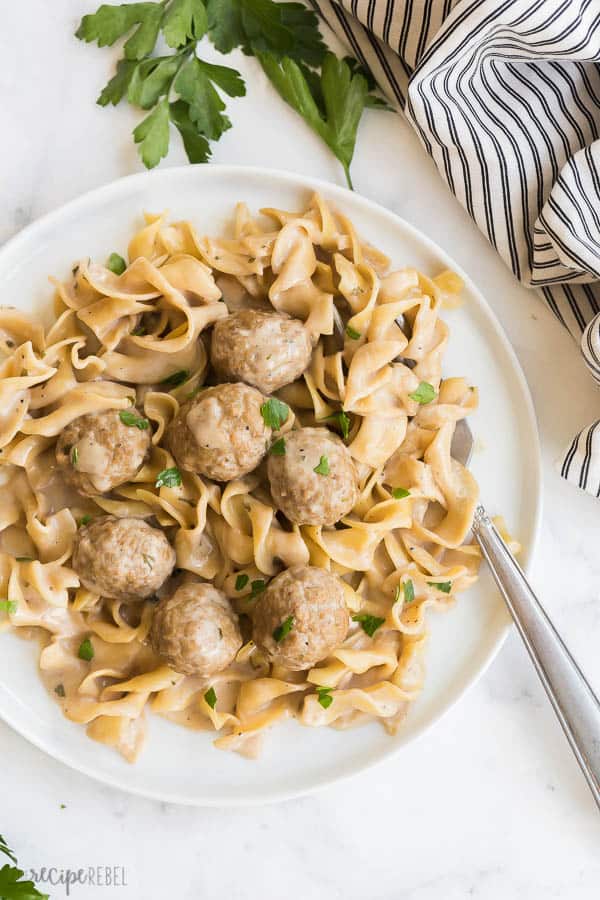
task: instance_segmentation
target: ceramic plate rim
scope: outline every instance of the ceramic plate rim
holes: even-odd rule
[[[524,402],[524,411],[534,442],[531,461],[534,472],[532,488],[531,539],[524,553],[523,568],[529,572],[539,543],[542,513],[542,457],[536,415],[530,390],[520,363],[500,321],[482,293],[467,273],[435,242],[400,216],[376,202],[346,188],[324,180],[270,167],[213,164],[204,166],[187,165],[137,173],[119,178],[83,193],[31,222],[0,247],[0,269],[5,258],[18,253],[30,240],[66,215],[73,215],[98,201],[109,199],[112,193],[127,192],[129,185],[158,178],[180,177],[185,172],[192,178],[211,178],[248,176],[275,182],[284,182],[297,189],[313,189],[338,198],[341,204],[349,197],[369,211],[401,228],[463,278],[509,359]],[[417,732],[401,743],[390,739],[389,748],[362,764],[358,762],[352,770],[336,774],[307,786],[273,791],[260,800],[253,796],[199,798],[195,796],[186,797],[150,787],[144,788],[127,784],[126,768],[122,778],[94,770],[92,766],[78,760],[68,752],[46,746],[44,740],[22,723],[16,721],[0,704],[0,718],[10,727],[37,748],[62,764],[99,782],[138,796],[183,805],[201,807],[244,807],[280,802],[313,793],[335,783],[339,783],[398,755],[405,746],[423,738],[481,678],[500,650],[513,626],[508,620],[501,629],[487,656],[444,709]]]

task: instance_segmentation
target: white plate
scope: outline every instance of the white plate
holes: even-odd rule
[[[304,728],[293,721],[275,726],[266,736],[263,754],[256,762],[214,749],[211,734],[192,732],[151,715],[147,745],[136,765],[127,764],[116,752],[88,739],[83,728],[67,721],[43,689],[37,674],[37,645],[1,634],[0,714],[8,724],[41,749],[75,769],[128,791],[175,802],[202,805],[239,805],[291,798],[350,775],[396,752],[438,720],[483,672],[506,637],[510,620],[486,570],[479,581],[448,614],[429,616],[432,634],[428,645],[426,686],[397,737],[389,737],[378,724],[345,731]],[[51,295],[48,274],[66,278],[73,261],[87,255],[102,261],[113,251],[123,252],[144,211],[169,211],[174,218],[191,218],[201,233],[219,234],[230,220],[235,202],[245,200],[253,211],[264,205],[296,210],[304,207],[314,189],[351,218],[364,237],[390,255],[394,265],[412,265],[432,275],[445,267],[461,271],[436,245],[392,213],[344,189],[276,171],[212,165],[159,170],[122,179],[81,197],[26,228],[0,251],[1,302],[49,315]],[[443,373],[465,376],[480,388],[481,406],[471,422],[478,441],[472,464],[488,511],[504,515],[511,531],[524,545],[523,562],[529,564],[540,522],[540,453],[534,411],[523,373],[501,326],[473,284],[466,278],[465,305],[443,315],[452,329]]]

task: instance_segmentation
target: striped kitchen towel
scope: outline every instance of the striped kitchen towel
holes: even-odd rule
[[[581,341],[582,355],[596,381],[600,381],[600,0],[312,0],[314,6],[375,77],[386,95],[402,109],[457,198],[523,284],[540,290],[555,315]],[[600,420],[583,429],[572,442],[562,461],[561,474],[569,481],[600,497]]]

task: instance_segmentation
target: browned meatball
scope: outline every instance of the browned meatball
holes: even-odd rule
[[[218,481],[228,481],[242,476],[255,469],[266,453],[271,437],[271,428],[266,425],[260,410],[266,398],[256,389],[240,383],[219,385],[202,391],[194,398],[183,406],[167,431],[166,441],[180,468],[201,474]]]
[[[65,481],[83,495],[92,496],[108,492],[132,478],[140,469],[149,453],[152,434],[148,421],[135,410],[126,410],[140,421],[148,424],[144,429],[124,424],[117,409],[83,415],[71,422],[60,435],[56,447],[56,459]]]
[[[242,309],[215,323],[211,343],[211,362],[221,379],[233,381],[241,380],[268,394],[297,379],[306,369],[310,363],[312,348],[310,336],[300,320],[277,313],[260,311],[252,309]]]
[[[209,583],[187,583],[178,588],[172,596],[163,598],[157,606],[154,615],[151,633],[151,641],[154,652],[165,660],[170,667],[181,674],[194,675],[206,678],[226,668],[233,660],[243,643],[238,624],[238,618],[225,595]]]
[[[127,601],[143,599],[155,593],[171,573],[176,561],[175,552],[162,531],[149,525],[143,519],[108,516],[104,516],[92,520],[89,524],[79,529],[76,534],[71,565],[86,588],[105,597]]]
[[[340,438],[324,428],[302,428],[285,434],[285,454],[269,456],[268,473],[273,499],[289,520],[297,524],[333,525],[352,509],[358,498],[358,478],[352,457]]]
[[[325,658],[344,641],[349,625],[349,617],[340,580],[321,568],[306,566],[296,566],[285,571],[272,580],[258,601],[254,613],[253,637],[256,645],[264,651],[272,662],[293,670],[301,670],[309,668]]]

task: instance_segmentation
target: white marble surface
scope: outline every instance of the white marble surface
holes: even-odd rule
[[[231,811],[181,808],[128,796],[95,783],[50,760],[0,723],[0,826],[26,867],[125,866],[127,887],[74,887],[70,895],[85,898],[265,898],[372,900],[456,900],[468,897],[597,900],[600,888],[600,819],[521,645],[514,633],[485,676],[427,737],[405,749],[398,758],[318,795],[272,807]],[[599,413],[600,396],[584,371],[575,345],[536,298],[520,288],[443,185],[406,123],[392,114],[368,113],[361,128],[353,171],[356,190],[384,204],[430,234],[470,273],[503,321],[528,378],[536,406],[544,450],[545,510],[534,580],[554,620],[596,688],[600,688],[600,503],[560,481],[552,462],[575,428]],[[109,72],[112,51],[83,46],[71,36],[80,15],[96,6],[88,0],[30,0],[25,4],[6,4],[2,11],[0,87],[2,106],[0,242],[35,218],[89,189],[141,169],[128,135],[138,116],[127,107],[103,110],[93,103]],[[268,86],[252,60],[235,59],[249,81],[249,98],[230,104],[234,127],[215,148],[215,162],[270,165],[343,183],[338,164]],[[185,161],[176,141],[166,166]],[[67,896],[61,886],[50,890],[53,899]]]

